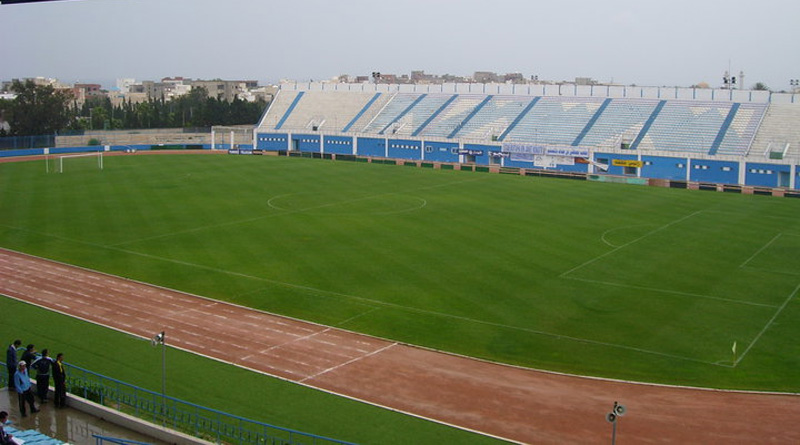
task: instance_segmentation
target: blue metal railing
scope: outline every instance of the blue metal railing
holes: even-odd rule
[[[218,443],[263,445],[274,444],[352,444],[347,442],[268,424],[252,420],[198,405],[142,388],[72,365],[67,364],[67,390],[69,394],[89,400],[151,422],[206,440]],[[3,375],[0,382],[4,382],[7,376]]]

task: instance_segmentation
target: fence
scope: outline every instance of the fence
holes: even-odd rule
[[[270,444],[350,444],[346,442],[259,422],[201,406],[145,389],[72,365],[67,365],[67,389],[69,394],[89,400],[165,427],[216,443],[265,445]],[[7,376],[3,375],[0,379],[0,383],[5,382]]]
[[[16,136],[0,137],[0,150],[28,149],[96,145],[131,145],[144,144],[148,145],[167,144],[177,144],[208,145],[211,140],[211,127],[190,128],[146,129],[97,131],[69,130],[62,131],[57,134],[49,135]],[[252,126],[241,126],[251,131]]]
[[[37,135],[33,136],[22,136],[0,137],[0,150],[22,149],[51,147],[55,146],[55,135]]]

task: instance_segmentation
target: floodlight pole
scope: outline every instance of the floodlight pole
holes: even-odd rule
[[[162,424],[166,423],[165,422],[166,410],[166,344],[165,331],[162,331],[154,337],[153,336],[152,342],[153,346],[160,344],[162,348],[162,383],[161,388],[162,402],[161,406],[162,420]]]
[[[166,400],[165,399],[166,395],[166,350],[165,333],[163,330],[161,333],[162,355],[162,399]]]
[[[166,350],[165,331],[162,331],[161,334],[162,356],[162,409],[166,408],[165,407],[166,399]]]
[[[621,405],[615,401],[612,410],[606,416],[607,421],[612,424],[612,433],[611,444],[615,445],[617,424],[619,417],[623,416],[626,412],[625,406]]]
[[[611,444],[614,445],[615,445],[616,433],[617,422],[615,421],[613,422],[612,423],[612,435]]]

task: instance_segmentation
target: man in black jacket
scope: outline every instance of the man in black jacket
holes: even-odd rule
[[[52,367],[52,372],[54,384],[54,404],[56,408],[61,408],[66,407],[66,371],[63,362],[63,353],[58,353]]]
[[[21,345],[21,340],[17,339],[8,347],[7,352],[6,362],[8,373],[8,379],[7,381],[9,390],[11,391],[15,390],[14,383],[14,376],[17,370],[18,362],[19,359],[17,354],[17,350]]]
[[[36,378],[37,393],[40,399],[40,403],[46,403],[49,390],[50,373],[53,362],[48,353],[48,349],[44,348],[42,351],[41,356],[34,361],[30,366],[37,371]]]
[[[37,359],[35,345],[33,344],[28,344],[20,359],[21,361],[25,361],[27,363],[29,372],[30,372],[30,365]]]

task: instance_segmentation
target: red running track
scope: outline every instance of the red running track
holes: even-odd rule
[[[703,390],[628,383],[554,374],[491,363],[442,353],[283,317],[0,249],[0,294],[145,338],[165,328],[169,331],[171,346],[352,398],[513,441],[528,443],[608,443],[611,429],[604,417],[616,400],[625,402],[629,412],[620,424],[618,443],[773,443],[777,444],[800,443],[800,396]]]

